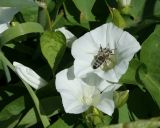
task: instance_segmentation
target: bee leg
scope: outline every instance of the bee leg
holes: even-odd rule
[[[101,45],[100,43],[100,47],[99,51],[102,52],[103,50]]]

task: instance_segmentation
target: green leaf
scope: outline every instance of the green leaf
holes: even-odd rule
[[[146,91],[145,92],[140,89],[141,88],[135,87],[131,89],[129,93],[129,97],[127,101],[128,108],[130,112],[130,117],[132,121],[139,119],[145,119],[153,117],[158,116],[160,115],[160,113],[159,109],[157,105],[153,100],[150,94]]]
[[[160,127],[160,120],[159,122],[160,118],[160,117],[156,118],[153,118],[149,120],[141,120],[129,123],[119,124],[107,126],[103,126],[99,128],[156,128]]]
[[[3,70],[5,74],[7,81],[8,82],[12,81],[11,80],[11,78],[9,70],[5,62],[4,61],[3,57],[1,55],[1,51],[0,54],[0,70]]]
[[[137,71],[139,67],[141,64],[139,60],[137,59],[132,59],[130,63],[126,73],[121,77],[120,82],[120,83],[131,84],[136,84],[134,85],[138,84],[138,82],[136,78],[137,74]]]
[[[48,62],[48,63],[52,69],[56,69],[56,68],[62,57],[64,53],[66,46],[66,40],[64,36],[61,32],[47,32],[49,31],[45,32],[44,33],[41,37],[40,40],[40,42],[42,53],[45,58]]]
[[[75,25],[80,25],[79,22],[79,17],[80,13],[78,9],[76,8],[75,4],[71,1],[65,1],[64,5],[63,3],[64,6],[65,14],[68,21]]]
[[[96,0],[89,0],[85,1],[81,0],[73,0],[74,3],[79,10],[80,12],[80,20],[81,24],[84,24],[88,29],[89,27],[89,21],[95,21],[95,17],[92,12],[92,9]]]
[[[67,125],[60,117],[56,122],[49,127],[50,128],[72,128],[72,126]]]
[[[157,103],[160,109],[160,86],[159,88],[160,83],[156,80],[155,81],[155,77],[149,73],[145,71],[147,70],[143,68],[140,68],[139,73],[140,78],[142,81],[144,85],[144,86],[149,92],[152,96],[153,98]]]
[[[35,113],[36,110],[33,108],[29,110],[21,120],[18,125],[17,128],[22,128],[20,127],[26,128],[31,126],[38,122],[36,115],[36,111]]]
[[[121,123],[130,122],[130,118],[129,111],[127,105],[128,104],[125,104],[117,110],[119,110],[119,115],[118,122]]]
[[[61,103],[61,101],[60,97],[54,96],[50,97],[49,97],[41,99],[40,101],[47,116],[50,117],[59,113],[59,111],[58,111],[60,107]],[[36,113],[34,108],[31,108],[25,115],[19,123],[17,127],[22,127],[22,126],[27,128],[28,127],[29,127],[35,124],[39,121],[37,118]]]
[[[24,97],[20,97],[16,99],[5,106],[0,112],[0,121],[3,121],[8,119],[12,117],[12,116],[16,116],[20,114],[25,108]]]
[[[146,0],[132,0],[130,6],[129,12],[128,13],[134,18],[134,22],[139,22],[141,20],[145,6],[145,4]]]
[[[5,75],[7,79],[7,82],[10,82],[11,80],[11,76],[9,70],[7,66],[4,62],[2,62],[3,64],[3,68],[5,72]]]
[[[11,27],[2,33],[0,37],[0,43],[1,47],[6,43],[20,36],[31,33],[42,33],[44,31],[42,26],[40,24],[33,22],[25,22],[27,23],[17,24],[16,25]]]
[[[23,81],[23,82],[27,89],[34,103],[35,107],[37,111],[36,111],[44,127],[48,127],[50,124],[48,117],[46,116],[44,111],[40,103],[38,98],[32,89],[28,84]]]
[[[0,53],[0,60],[4,63],[3,66],[5,64],[6,65],[14,71],[14,67],[13,66],[10,62],[5,56],[2,52],[1,50]]]
[[[141,62],[145,64],[146,68],[144,66],[140,68],[139,73],[140,79],[141,79],[143,83],[145,88],[149,91],[152,96],[157,103],[160,109],[160,74],[159,76],[160,70],[160,59],[157,58],[160,58],[160,26],[156,26],[156,28],[154,32],[143,42],[142,49],[140,54],[140,58]]]
[[[51,117],[52,116],[58,114],[60,109],[61,109],[62,106],[60,105],[62,105],[61,100],[62,99],[58,96],[51,96],[53,97],[49,97],[41,99],[40,101],[47,116]]]
[[[36,5],[33,0],[15,0],[17,1],[9,0],[1,0],[0,3],[0,7],[15,7],[19,9],[24,9],[25,8],[26,9],[34,5]]]
[[[66,25],[70,25],[70,24],[64,17],[64,13],[62,12],[58,15],[57,16],[55,20],[52,24],[52,28],[54,31],[57,27],[58,28],[62,27]]]
[[[0,121],[0,126],[3,128],[14,128],[17,124],[21,116],[21,114],[15,116],[13,116],[7,120]]]
[[[38,98],[35,93],[32,89],[29,84],[28,84],[24,81],[21,79],[23,83],[27,89],[32,99],[36,109],[38,115],[44,127],[48,127],[50,124],[50,123],[47,116],[46,116],[44,111],[40,103]],[[15,71],[15,67],[10,63],[10,61],[6,58],[5,57],[0,51],[1,54],[0,54],[7,63],[8,66],[14,71]]]

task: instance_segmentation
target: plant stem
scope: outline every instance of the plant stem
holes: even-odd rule
[[[47,1],[43,0],[38,0],[40,1],[37,1],[38,6],[39,4],[38,13],[38,20],[37,18],[38,23],[39,23],[46,29],[52,30],[51,23],[52,25],[49,13],[47,7]],[[42,6],[43,5],[45,6]]]

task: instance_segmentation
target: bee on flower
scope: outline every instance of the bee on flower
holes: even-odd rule
[[[133,57],[135,53],[139,51],[141,47],[139,43],[132,35],[125,31],[124,31],[113,24],[111,23],[107,23],[85,34],[81,37],[74,41],[72,45],[72,54],[75,60],[74,63],[74,72],[77,77],[81,77],[81,78],[85,77],[89,73],[94,73],[96,74],[103,79],[106,80],[113,82],[118,82],[120,78],[126,71],[128,67],[130,61]]]

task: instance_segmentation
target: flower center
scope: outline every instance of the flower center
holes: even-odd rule
[[[100,91],[98,89],[94,88],[91,89],[90,87],[90,90],[85,89],[88,91],[83,92],[83,96],[81,97],[81,101],[82,103],[87,105],[90,106],[95,106],[97,103],[98,105],[98,103],[100,100]]]
[[[100,66],[103,71],[108,71],[110,69],[114,68],[114,67],[116,64],[116,55],[114,54],[112,55],[111,55],[107,58],[105,59],[104,63]]]

